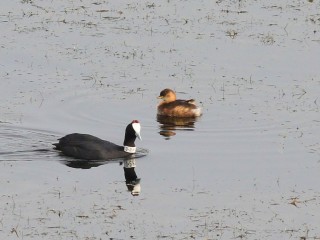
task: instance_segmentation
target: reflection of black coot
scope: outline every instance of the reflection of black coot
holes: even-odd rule
[[[124,161],[124,173],[126,181],[126,185],[128,189],[128,191],[130,191],[133,196],[138,196],[140,193],[141,189],[140,182],[140,178],[138,178],[136,173],[135,171],[136,163],[135,159],[132,159]]]
[[[135,172],[135,168],[134,167],[130,168],[125,168],[124,166],[124,171],[126,182],[127,183],[134,181],[137,179],[137,176]]]

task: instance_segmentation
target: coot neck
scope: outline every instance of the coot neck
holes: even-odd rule
[[[135,134],[134,136],[130,136],[130,137],[126,134],[124,142],[124,151],[130,153],[134,153],[136,152],[136,148],[134,143],[136,136],[135,138]]]
[[[131,136],[129,136],[126,134],[123,145],[125,146],[134,147],[135,147],[135,142],[134,144],[136,137],[135,135]]]
[[[136,147],[124,146],[124,152],[131,153],[135,153],[136,151]]]
[[[130,149],[135,147],[135,143],[134,143],[136,139],[135,131],[134,130],[132,126],[132,124],[129,124],[126,128],[125,132],[125,136],[123,144],[124,146],[129,147],[127,150],[125,149],[126,152],[132,152],[134,150]]]

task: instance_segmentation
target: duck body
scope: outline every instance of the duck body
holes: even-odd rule
[[[97,137],[88,134],[72,133],[60,138],[58,143],[53,144],[55,147],[55,149],[61,151],[65,156],[73,157],[78,159],[91,160],[106,160],[119,158],[123,158],[127,157],[131,155],[136,151],[135,143],[136,136],[141,140],[140,131],[140,123],[136,120],[135,120],[127,126],[125,133],[125,137],[123,146],[118,145],[109,141],[103,140]]]
[[[178,100],[176,99],[176,95],[174,91],[170,89],[164,89],[164,90],[160,92],[160,94],[158,98],[163,100],[158,106],[157,111],[158,109],[158,115],[162,116],[175,117],[197,117],[201,116],[202,113],[200,108],[196,106],[195,101],[194,99],[184,100]]]

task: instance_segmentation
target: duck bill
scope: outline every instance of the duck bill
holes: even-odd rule
[[[157,99],[163,99],[163,96],[158,96]]]

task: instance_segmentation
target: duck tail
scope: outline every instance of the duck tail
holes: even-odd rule
[[[190,100],[185,100],[190,104],[196,105],[195,104],[195,99],[188,99]]]
[[[195,116],[198,117],[202,115],[202,111],[201,108],[196,108],[192,110]]]

